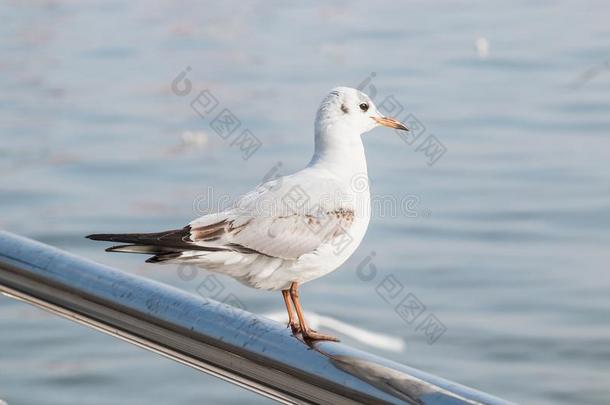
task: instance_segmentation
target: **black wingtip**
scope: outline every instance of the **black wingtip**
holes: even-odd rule
[[[93,240],[100,241],[119,242],[134,243],[137,239],[137,238],[142,236],[146,236],[146,234],[91,234],[84,237]],[[153,235],[155,234],[150,234]]]
[[[144,262],[148,263],[159,263],[168,261],[174,259],[178,258],[181,256],[181,252],[167,252],[169,253],[164,253],[158,254],[149,258]]]

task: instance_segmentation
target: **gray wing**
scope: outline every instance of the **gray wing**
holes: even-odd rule
[[[344,236],[348,231],[354,220],[354,213],[351,209],[338,208],[338,209],[307,213],[299,213],[277,216],[240,216],[232,218],[226,218],[221,221],[199,225],[195,222],[191,224],[190,233],[190,240],[199,247],[219,248],[239,251],[243,253],[258,253],[273,257],[288,259],[296,259],[304,254],[312,252],[325,243],[333,243],[334,239]]]
[[[287,259],[296,259],[346,235],[354,222],[354,208],[340,202],[348,200],[335,197],[341,186],[335,180],[310,176],[289,176],[265,184],[240,199],[237,208],[227,212],[202,217],[190,223],[191,231],[191,241],[199,246],[222,248],[237,248],[244,252],[252,251],[269,256]],[[306,202],[296,201],[298,196],[302,201],[306,195]],[[335,196],[334,200],[327,196]]]

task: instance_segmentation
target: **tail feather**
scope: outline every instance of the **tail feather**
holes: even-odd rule
[[[85,237],[89,239],[100,241],[120,242],[125,244],[113,246],[106,249],[109,252],[135,253],[153,255],[153,256],[145,261],[149,263],[157,263],[169,261],[181,257],[182,253],[188,251],[216,252],[218,251],[235,250],[235,248],[228,248],[208,246],[203,246],[193,243],[190,239],[190,225],[184,228],[155,233],[104,234],[92,234]]]
[[[140,233],[118,234],[93,234],[85,237],[93,240],[118,242],[142,245],[150,245],[172,247],[184,247],[191,248],[187,241],[190,241],[190,227],[188,227],[155,233]]]
[[[100,241],[105,241],[126,243],[133,246],[149,246],[155,249],[169,249],[169,251],[182,251],[191,250],[214,251],[227,250],[219,247],[202,246],[194,243],[190,240],[190,234],[191,228],[188,226],[184,228],[155,233],[140,233],[118,234],[92,234],[85,237],[89,239]],[[127,252],[126,244],[121,246],[113,247],[108,251],[118,251]],[[148,253],[139,251],[133,253]],[[143,248],[134,248],[142,250]]]
[[[110,247],[105,249],[105,251],[110,252],[136,253],[143,254],[149,254],[154,255],[167,253],[171,253],[182,252],[183,249],[170,248],[158,246],[150,245],[142,245],[131,244],[127,245],[118,245]]]
[[[183,254],[180,252],[175,252],[173,253],[165,253],[156,255],[149,258],[144,262],[148,263],[160,263],[173,260],[178,258]]]

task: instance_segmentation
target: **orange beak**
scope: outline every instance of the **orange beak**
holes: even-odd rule
[[[374,120],[379,124],[388,127],[402,130],[406,131],[410,131],[409,130],[405,125],[398,121],[392,118],[386,117],[376,118],[378,117],[372,117],[373,121]]]

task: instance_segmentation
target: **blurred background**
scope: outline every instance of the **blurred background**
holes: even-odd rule
[[[353,257],[339,270],[302,288],[303,303],[310,311],[405,341],[405,349],[395,352],[341,336],[346,343],[517,402],[532,404],[610,403],[610,275],[610,41],[609,8],[607,2],[529,1],[459,1],[440,4],[381,1],[330,1],[322,5],[281,2],[59,1],[6,1],[0,7],[0,227],[113,266],[221,300],[234,293],[249,311],[262,314],[284,310],[280,294],[251,290],[219,275],[220,288],[210,292],[200,288],[208,273],[183,275],[174,267],[144,264],[142,256],[103,253],[105,245],[83,239],[89,233],[173,229],[241,194],[272,173],[285,174],[301,168],[311,157],[314,114],[322,97],[335,85],[359,86],[379,103],[391,96],[401,104],[400,116],[419,126],[412,139],[402,139],[389,130],[378,129],[364,136],[374,197],[410,198],[409,214],[374,211],[367,236]],[[266,399],[138,348],[15,301],[0,296],[0,397],[11,404],[269,403]],[[248,157],[232,139],[219,138],[210,123],[216,114],[200,117],[190,103],[205,88],[260,141],[261,147]],[[424,309],[418,319],[404,319],[395,307],[406,296],[416,297]],[[364,281],[356,269],[374,265],[378,272],[374,280]],[[421,322],[431,319],[440,327],[432,338]],[[422,146],[431,140],[443,147],[441,157]],[[177,93],[171,84],[184,71],[190,87],[182,80]],[[383,296],[389,279],[397,289]]]

